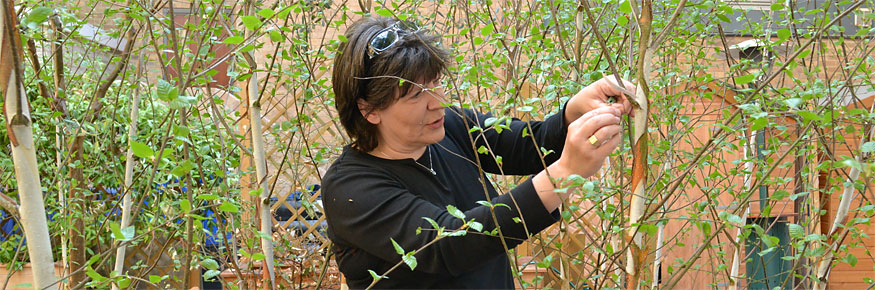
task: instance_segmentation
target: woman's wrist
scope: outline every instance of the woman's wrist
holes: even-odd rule
[[[559,207],[564,199],[567,197],[567,193],[558,192],[554,189],[561,186],[562,181],[566,179],[571,173],[561,166],[556,163],[549,165],[547,169],[543,170],[532,179],[533,185],[545,208],[548,212],[552,212]]]

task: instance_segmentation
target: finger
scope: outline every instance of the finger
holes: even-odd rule
[[[632,105],[628,98],[635,98],[637,88],[635,85],[628,81],[621,79],[624,85],[624,87],[619,86],[614,76],[609,76],[603,79],[607,86],[602,86],[602,93],[608,96],[612,96],[616,98],[618,104],[622,105],[623,112],[628,114],[632,112]]]
[[[597,154],[602,154],[606,156],[610,154],[616,150],[622,140],[622,134],[617,133],[610,138],[605,141],[601,146],[595,149]]]
[[[602,147],[613,139],[620,135],[621,130],[621,126],[617,125],[607,125],[597,130],[592,136],[595,136],[599,141],[594,144],[590,143],[595,147]]]
[[[594,109],[584,114],[580,117],[572,122],[569,126],[569,131],[577,131],[581,127],[589,120],[594,117],[603,114],[607,114],[614,115],[618,117],[623,116],[620,110],[614,107],[605,106],[607,107],[602,107]]]
[[[620,126],[619,125],[621,122],[621,118],[614,114],[608,114],[599,114],[590,118],[584,123],[579,132],[584,138],[588,138],[593,135],[599,130],[604,127],[612,125]],[[610,137],[610,135],[604,135],[605,138]],[[600,135],[595,137],[601,137]]]

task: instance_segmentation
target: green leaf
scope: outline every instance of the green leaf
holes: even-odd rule
[[[845,260],[850,266],[854,267],[858,263],[858,259],[852,254],[849,253],[845,258]]]
[[[203,274],[203,278],[206,280],[209,280],[221,274],[221,272],[217,270],[214,270],[210,269],[212,270],[208,270]]]
[[[188,174],[195,166],[192,162],[188,160],[184,160],[181,164],[172,170],[171,169],[171,174],[177,177],[182,177]]]
[[[617,19],[617,24],[622,27],[626,26],[627,23],[628,25],[629,19],[623,15],[619,15]]]
[[[760,256],[764,256],[768,254],[769,253],[773,252],[776,248],[777,247],[770,247],[766,249],[757,253]]]
[[[295,5],[286,8],[277,13],[277,18],[279,19],[283,19],[291,12],[292,8],[292,7],[299,6],[299,4],[295,4]]]
[[[170,83],[162,79],[159,79],[158,82],[156,89],[156,93],[158,98],[162,100],[167,101],[171,100],[170,96],[171,92],[174,88],[174,86]]]
[[[397,254],[398,253],[400,255],[404,255],[404,249],[392,238],[390,238],[390,240]]]
[[[427,217],[421,217],[424,219],[430,224],[432,225],[433,229],[438,229],[440,228],[436,222],[432,219]]]
[[[728,212],[720,212],[719,214],[718,212],[718,217],[738,226],[742,226],[746,224],[744,220],[740,217],[736,215],[732,214]]]
[[[99,283],[107,280],[107,278],[101,275],[95,271],[92,267],[88,266],[86,270],[86,275],[88,276],[94,281]]]
[[[414,270],[415,269],[417,265],[417,261],[415,257],[412,254],[402,255],[402,261],[412,270]]]
[[[486,127],[490,127],[494,125],[499,119],[495,117],[488,117],[484,122],[484,126]]]
[[[775,200],[782,200],[786,198],[790,195],[788,191],[782,190],[776,190],[770,197],[770,199]]]
[[[195,197],[196,199],[209,200],[215,200],[219,198],[219,196],[214,194],[202,194]]]
[[[48,7],[43,6],[39,6],[39,7],[32,9],[23,22],[28,26],[32,26],[36,27],[36,26],[41,24],[46,21],[51,14],[53,14],[53,9]]]
[[[223,202],[225,203],[220,204],[218,208],[220,210],[226,212],[233,213],[237,213],[238,211],[238,207],[232,203],[228,202]]]
[[[262,253],[256,253],[252,254],[252,260],[255,261],[261,261],[265,259],[265,255]]]
[[[453,216],[460,219],[465,219],[465,214],[460,210],[454,206],[452,205],[447,205],[447,207],[446,207],[449,213]]]
[[[156,275],[150,275],[149,277],[149,281],[152,283],[158,283],[165,279],[161,277]]]
[[[489,36],[490,35],[494,32],[494,28],[492,24],[489,24],[485,26],[480,30],[481,35],[485,36]]]
[[[260,10],[257,12],[258,15],[263,17],[264,18],[268,18],[272,17],[275,13],[275,11],[269,8],[265,8]]]
[[[864,153],[868,153],[875,152],[875,141],[868,141],[860,146],[860,151]]]
[[[386,17],[392,17],[393,15],[391,11],[385,8],[380,8],[382,9],[378,9],[376,12],[378,15]]]
[[[341,34],[340,34],[336,37],[342,42],[348,42],[348,38],[345,36]]]
[[[791,36],[791,32],[789,29],[783,28],[781,30],[780,28],[777,32],[778,37],[782,40],[787,40]]]
[[[262,21],[257,18],[258,17],[252,16],[242,16],[241,19],[245,27],[250,30],[255,30],[262,25]]]
[[[639,228],[640,232],[644,233],[651,236],[656,235],[658,228],[656,225],[650,224],[639,224]]]
[[[481,223],[471,220],[473,221],[469,222],[469,227],[473,229],[478,232],[482,232],[483,228],[483,226]]]
[[[802,99],[798,98],[792,98],[784,100],[784,103],[789,107],[798,109],[802,103]]]
[[[807,57],[811,52],[811,50],[804,50],[796,57],[799,59],[801,59]]]
[[[200,262],[200,265],[207,269],[211,270],[215,270],[218,269],[219,265],[218,264],[215,260],[210,258],[206,258]]]
[[[124,239],[124,235],[122,233],[119,225],[118,224],[118,223],[113,222],[109,222],[109,225],[112,233],[115,240],[122,240]]]
[[[191,211],[191,204],[188,200],[182,199],[184,200],[180,200],[180,209],[183,214],[187,213]]]
[[[190,133],[190,129],[189,128],[184,126],[180,126],[174,125],[173,127],[173,131],[175,136],[188,137]]]
[[[132,284],[132,280],[128,278],[122,278],[118,280],[118,285],[120,289],[124,289],[128,288]]]
[[[805,231],[803,227],[797,224],[794,224],[790,223],[789,225],[788,223],[789,233],[792,238],[800,239],[804,237],[805,235]]]
[[[824,119],[821,116],[812,112],[804,111],[797,112],[797,114],[804,119],[802,120],[806,122],[813,121],[821,121]]]
[[[465,236],[467,233],[467,231],[460,230],[456,230],[456,231],[449,232],[446,236],[454,237]]]
[[[245,40],[244,37],[240,36],[233,36],[226,38],[223,42],[223,43],[231,45],[236,45],[241,43]]]
[[[374,281],[376,281],[382,279],[388,279],[388,277],[387,276],[383,276],[379,275],[375,272],[372,270],[368,270],[368,271],[372,277]]]
[[[631,5],[629,1],[622,1],[619,6],[618,11],[625,14],[631,13],[632,11]]]
[[[769,123],[768,119],[764,118],[757,118],[752,121],[751,130],[757,131],[755,130],[760,130],[766,127]]]
[[[270,40],[274,42],[280,42],[284,40],[284,38],[282,34],[278,31],[277,30],[273,30],[268,33],[269,35]]]
[[[741,76],[735,78],[736,85],[743,85],[752,82],[755,78],[756,77],[752,74],[750,74]]]
[[[168,104],[170,108],[175,109],[179,109],[186,108],[192,105],[193,105],[197,102],[197,98],[192,96],[177,96],[179,97],[173,96],[175,97],[171,100],[170,100]],[[175,92],[176,88],[174,88]]]
[[[133,226],[129,226],[121,230],[121,233],[123,237],[122,241],[129,241],[133,239],[135,235],[135,227]]]

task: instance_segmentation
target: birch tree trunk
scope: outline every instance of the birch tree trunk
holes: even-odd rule
[[[135,159],[130,145],[126,154],[123,194],[122,213],[120,228],[125,228],[130,225],[132,201],[131,199],[132,191],[133,170]],[[134,91],[130,116],[131,122],[128,132],[128,143],[132,144],[137,135],[138,118],[139,114],[140,92],[138,85]],[[115,264],[112,272],[123,274],[127,245],[120,245],[117,250]],[[136,82],[142,77],[143,54],[140,54],[138,61]],[[118,290],[118,285],[114,283],[111,288],[114,290]]]
[[[257,66],[254,56],[251,52],[246,52],[246,59],[249,63],[249,67],[251,75],[247,81],[246,90],[249,108],[250,120],[250,130],[252,141],[253,151],[253,159],[256,169],[256,185],[262,190],[256,207],[259,212],[259,216],[261,235],[261,245],[264,256],[263,267],[266,272],[265,282],[270,284],[265,289],[274,289],[275,281],[274,258],[274,248],[272,238],[272,218],[270,212],[270,190],[267,180],[267,172],[263,136],[261,109],[261,102],[258,89]],[[254,15],[254,5],[253,1],[247,1],[246,14],[252,16]],[[246,38],[254,37],[254,31],[246,29]]]
[[[851,202],[855,199],[855,185],[861,172],[859,166],[852,168],[848,175],[847,179],[844,183],[844,187],[834,220],[826,236],[830,237],[836,233],[841,225],[845,223],[848,216]],[[817,278],[814,282],[813,289],[822,290],[826,288],[834,253],[841,245],[841,238],[836,238],[831,247],[820,261],[815,273]],[[871,125],[867,125],[863,131],[863,135],[859,143],[861,145],[872,139],[873,130],[875,130],[875,126]],[[861,160],[865,159],[869,155],[862,152],[855,157],[856,164],[860,164]],[[875,111],[875,103],[869,109],[870,115]],[[857,6],[850,8],[853,9]]]
[[[626,289],[638,289],[640,282],[640,276],[643,262],[647,254],[639,224],[646,208],[645,203],[647,196],[646,190],[648,170],[647,166],[648,150],[647,126],[649,113],[648,94],[649,96],[648,80],[654,48],[650,46],[652,14],[652,2],[648,0],[642,0],[641,11],[638,21],[640,29],[638,71],[638,84],[635,98],[638,105],[635,109],[634,126],[632,139],[633,153],[632,182],[632,193],[629,217],[628,241],[630,245],[627,255],[626,273]]]
[[[33,286],[38,289],[57,289],[52,250],[44,205],[34,141],[31,115],[28,102],[22,81],[22,50],[12,1],[2,1],[1,26],[2,36],[0,36],[0,87],[5,98],[4,109],[5,124],[11,144],[15,175],[20,199],[21,225],[28,243],[28,252],[34,274]]]
[[[829,231],[826,237],[830,237],[835,234],[841,225],[846,222],[851,202],[855,199],[855,189],[854,185],[859,177],[861,170],[857,167],[853,167],[850,172],[846,181],[845,181],[840,203],[837,209],[836,215]],[[841,237],[835,239],[829,249],[820,261],[816,269],[816,278],[813,289],[822,290],[826,288],[829,276],[831,265],[834,257],[834,253],[841,246]],[[861,145],[866,142],[871,133],[872,129],[868,129],[864,135]],[[859,154],[855,159],[858,164],[861,160],[861,157]]]
[[[751,153],[755,147],[755,136],[757,135],[757,131],[753,130],[749,136],[747,145],[743,147],[743,156],[748,160],[744,164],[745,175],[744,175],[742,192],[746,192],[751,188],[754,164],[751,159],[755,153]],[[743,248],[742,246],[741,239],[743,231],[743,228],[739,228],[737,231],[734,241],[735,241],[735,246],[733,258],[730,270],[730,278],[728,290],[738,290],[738,275]],[[741,217],[741,221],[746,221],[750,211],[749,203],[742,205],[745,208],[744,213]]]
[[[265,258],[263,266],[267,269],[267,273],[269,277],[270,285],[268,289],[272,289],[275,282],[274,263],[273,259],[274,255],[274,250],[272,239],[268,238],[272,236],[272,218],[270,212],[270,201],[269,203],[270,190],[267,180],[267,172],[261,120],[261,112],[260,103],[256,94],[258,94],[256,73],[252,71],[252,77],[249,79],[247,87],[249,94],[250,105],[249,112],[252,114],[250,119],[253,151],[253,156],[256,169],[256,183],[261,190],[258,207],[261,233],[262,233],[261,244]]]

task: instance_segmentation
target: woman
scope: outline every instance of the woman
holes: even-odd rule
[[[340,120],[353,141],[343,152],[324,175],[322,192],[328,225],[328,236],[333,242],[339,267],[351,288],[366,288],[373,280],[368,270],[381,275],[401,261],[392,241],[396,242],[407,252],[420,249],[415,255],[418,264],[413,271],[407,266],[398,267],[376,284],[376,288],[515,288],[505,249],[514,247],[558,220],[558,208],[565,195],[554,192],[554,184],[574,173],[588,178],[600,168],[604,159],[620,144],[620,117],[631,109],[624,96],[605,79],[583,89],[567,103],[563,111],[540,122],[512,121],[509,130],[496,131],[485,126],[484,121],[491,116],[468,109],[441,106],[445,99],[440,79],[449,62],[448,53],[439,46],[439,37],[407,23],[389,18],[365,18],[354,23],[345,34],[347,40],[334,62],[333,87]],[[458,230],[465,222],[448,213],[447,204],[463,211],[466,217],[483,224],[483,233],[499,228],[500,236],[472,232],[462,237],[448,237],[422,248],[437,237],[437,232],[425,217],[447,230]],[[517,175],[535,175],[506,194],[498,195],[483,172]],[[476,152],[483,145],[503,159],[500,164],[490,155]],[[491,208],[481,201],[505,205]],[[539,146],[552,153],[542,156]],[[478,125],[483,130],[470,130]],[[613,97],[618,102],[608,104]]]

